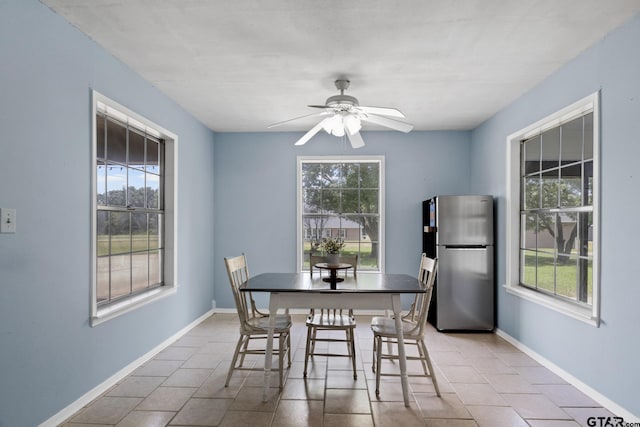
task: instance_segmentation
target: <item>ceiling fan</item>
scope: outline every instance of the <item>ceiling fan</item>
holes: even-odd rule
[[[359,148],[365,145],[359,132],[364,121],[407,133],[412,129],[413,125],[390,118],[405,118],[404,114],[395,108],[363,106],[359,105],[357,98],[343,94],[349,86],[351,81],[344,79],[335,80],[335,85],[341,94],[329,97],[323,105],[309,105],[308,107],[320,109],[324,111],[309,114],[273,124],[267,127],[272,128],[296,120],[313,116],[325,117],[300,138],[294,145],[302,145],[309,141],[319,130],[324,130],[328,133],[340,137],[347,136],[353,148]]]

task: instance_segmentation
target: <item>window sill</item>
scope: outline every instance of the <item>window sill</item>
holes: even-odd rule
[[[154,289],[145,293],[105,307],[99,308],[91,318],[91,328],[133,310],[163,298],[176,293],[176,286],[162,286],[164,287]]]
[[[555,311],[598,328],[601,320],[595,316],[591,308],[584,307],[554,298],[518,285],[505,285],[503,286],[507,292]]]

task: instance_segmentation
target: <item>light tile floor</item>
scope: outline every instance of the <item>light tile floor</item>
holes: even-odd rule
[[[439,333],[429,325],[426,342],[433,359],[442,397],[437,397],[429,378],[410,377],[411,407],[404,407],[399,377],[382,377],[380,397],[375,396],[375,377],[371,369],[372,349],[372,334],[369,327],[370,316],[358,316],[356,329],[358,378],[353,380],[349,358],[315,357],[306,379],[302,376],[306,331],[303,315],[296,315],[292,335],[293,361],[286,374],[286,381],[282,392],[277,388],[277,374],[273,375],[269,402],[262,402],[262,372],[235,371],[228,388],[223,386],[238,334],[237,316],[228,314],[214,314],[69,419],[63,427],[100,426],[134,427],[169,426],[311,426],[326,427],[365,426],[494,427],[507,426],[556,427],[587,426],[589,416],[614,416],[598,404],[495,334]],[[254,357],[244,362],[258,366],[264,365],[262,357]],[[398,370],[389,361],[382,371]],[[410,372],[419,372],[419,365],[410,365]]]

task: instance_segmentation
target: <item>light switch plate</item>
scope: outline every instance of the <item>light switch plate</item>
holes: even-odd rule
[[[6,208],[0,208],[0,233],[16,233],[16,209]]]

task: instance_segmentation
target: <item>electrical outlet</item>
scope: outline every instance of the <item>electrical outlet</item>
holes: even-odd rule
[[[4,208],[0,208],[0,233],[16,233],[16,209]]]

